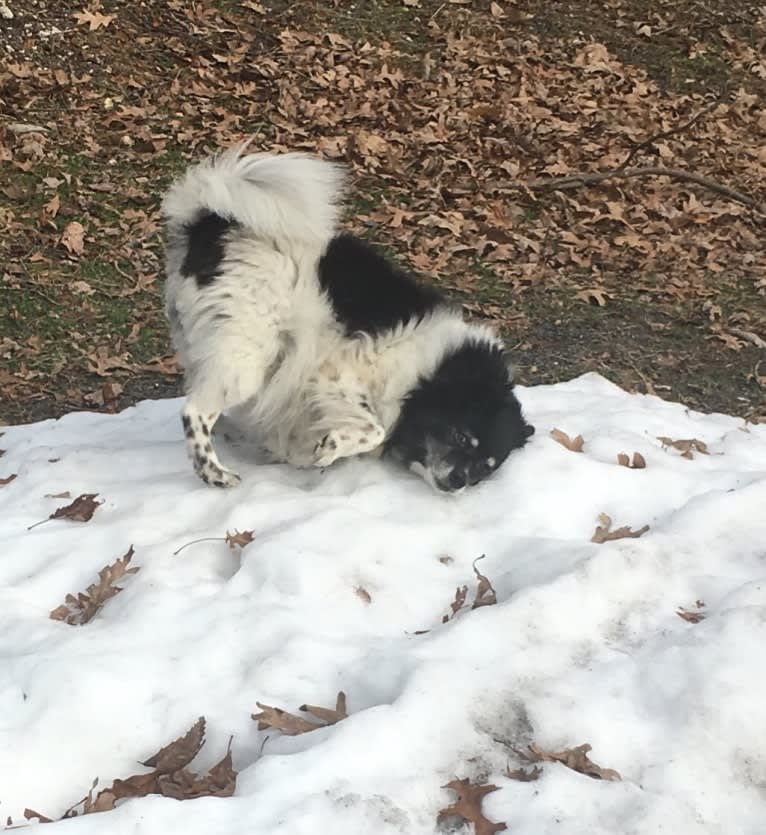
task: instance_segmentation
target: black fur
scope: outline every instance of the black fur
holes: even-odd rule
[[[468,342],[444,358],[431,377],[421,380],[406,399],[394,430],[386,445],[387,452],[410,468],[415,462],[433,471],[435,465],[444,475],[436,484],[440,489],[455,490],[482,480],[501,465],[513,450],[523,447],[535,429],[524,420],[519,402],[515,396],[503,352],[500,348],[481,342]]]
[[[235,223],[211,212],[205,212],[194,222],[185,226],[186,242],[186,253],[180,272],[187,277],[195,276],[199,288],[210,285],[220,273],[220,268],[224,255],[224,236]]]
[[[373,335],[406,323],[413,319],[419,320],[444,303],[441,295],[435,288],[422,284],[410,274],[393,265],[366,243],[352,235],[345,234],[334,237],[319,263],[319,281],[330,300],[337,320],[343,325],[348,335],[363,332]]]

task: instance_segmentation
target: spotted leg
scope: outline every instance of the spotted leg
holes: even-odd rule
[[[221,412],[209,411],[203,413],[190,399],[184,407],[182,414],[182,422],[186,439],[187,450],[193,461],[195,473],[208,485],[219,487],[232,487],[240,483],[240,476],[222,465],[213,446],[212,439],[212,429]]]

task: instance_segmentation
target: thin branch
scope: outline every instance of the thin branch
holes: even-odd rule
[[[659,141],[675,135],[691,127],[703,117],[717,107],[720,102],[717,98],[716,100],[710,103],[689,120],[681,124],[662,132],[655,134],[640,142],[635,144],[624,161],[619,165],[617,170],[625,170],[638,153]]]
[[[677,180],[691,182],[748,207],[760,214],[766,216],[766,209],[754,199],[728,186],[706,177],[682,169],[659,166],[647,166],[629,169],[616,169],[609,171],[593,173],[578,173],[557,178],[535,180],[518,184],[518,188],[535,191],[554,190],[567,190],[595,184],[612,179],[626,179],[649,176],[666,176]]]

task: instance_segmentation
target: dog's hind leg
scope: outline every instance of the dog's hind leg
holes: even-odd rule
[[[207,484],[218,487],[232,487],[240,483],[240,476],[222,465],[213,446],[212,439],[213,428],[223,409],[200,409],[194,398],[190,396],[182,412],[182,420],[188,452],[193,461],[195,473]]]

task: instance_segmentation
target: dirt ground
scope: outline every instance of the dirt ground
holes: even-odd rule
[[[621,0],[595,4],[587,0],[465,2],[426,0],[315,2],[179,0],[5,0],[13,18],[0,17],[0,221],[0,423],[28,422],[83,408],[115,411],[141,398],[175,395],[181,386],[161,310],[162,246],[158,205],[164,187],[193,158],[252,135],[254,149],[306,149],[346,163],[352,172],[346,226],[378,243],[403,263],[439,282],[473,317],[497,324],[513,346],[520,383],[550,383],[595,370],[628,390],[653,393],[705,411],[725,411],[753,420],[766,420],[766,13],[762,2]]]

